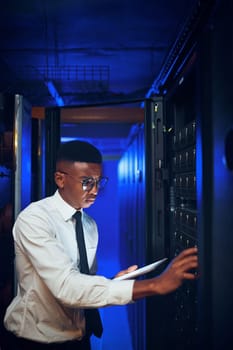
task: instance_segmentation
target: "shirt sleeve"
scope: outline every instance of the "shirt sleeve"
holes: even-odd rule
[[[27,214],[23,213],[18,218],[14,227],[14,233],[17,261],[17,267],[21,288],[25,289],[30,288],[31,285],[36,283],[40,286],[45,285],[53,296],[60,302],[66,306],[83,308],[100,307],[111,305],[123,305],[132,302],[133,285],[134,280],[122,281],[118,281],[110,280],[102,276],[93,276],[81,274],[76,266],[64,250],[62,245],[57,239],[53,228],[49,220],[49,213],[43,213],[43,215],[36,213]]]

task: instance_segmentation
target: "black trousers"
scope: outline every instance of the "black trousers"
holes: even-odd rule
[[[9,332],[7,332],[6,341],[6,343],[1,350],[91,350],[90,341],[90,337],[85,337],[80,341],[68,341],[61,343],[42,343],[29,340],[22,338],[16,337],[13,333]]]

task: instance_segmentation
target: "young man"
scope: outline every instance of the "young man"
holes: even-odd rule
[[[154,278],[140,281],[130,280],[118,281],[107,279],[102,276],[96,276],[96,253],[98,238],[97,226],[93,219],[86,214],[83,208],[88,208],[94,203],[100,187],[104,186],[107,180],[102,175],[102,156],[96,148],[88,143],[79,141],[72,141],[62,145],[58,153],[56,164],[55,181],[58,189],[54,195],[31,204],[21,212],[16,221],[13,230],[15,244],[16,266],[19,287],[18,293],[8,308],[5,317],[5,325],[9,332],[9,338],[13,345],[11,349],[26,350],[38,350],[42,349],[59,350],[68,349],[83,350],[90,349],[90,339],[91,332],[86,332],[85,321],[86,310],[111,305],[123,305],[147,296],[167,294],[177,289],[185,279],[193,280],[196,276],[189,271],[198,267],[196,248],[187,249],[174,259],[162,274]],[[76,218],[73,218],[77,211],[81,212],[88,264],[88,273],[83,273],[81,269],[80,256],[75,233]],[[129,272],[130,268],[121,272],[117,275]]]

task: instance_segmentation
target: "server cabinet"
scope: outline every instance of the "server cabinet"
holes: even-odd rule
[[[36,118],[32,120],[32,136],[33,140],[32,147],[32,199],[35,201],[40,199],[46,196],[52,195],[56,189],[56,185],[54,181],[54,177],[56,156],[57,150],[60,144],[60,109],[55,107],[56,108],[45,108],[45,119],[40,120]]]
[[[56,185],[54,181],[54,177],[56,157],[57,150],[60,144],[60,108],[46,108],[45,123],[45,176],[45,192],[46,196],[52,195],[56,189]]]
[[[168,224],[169,216],[169,212],[166,207],[167,206],[168,184],[168,171],[166,155],[166,142],[165,117],[165,109],[164,98],[157,98],[145,100],[145,163],[146,167],[145,174],[146,193],[145,200],[145,204],[146,208],[145,213],[146,254],[147,264],[164,257],[170,258],[169,235],[169,228]],[[169,331],[170,327],[168,324],[171,318],[170,298],[151,297],[146,300],[146,350],[159,349],[167,349],[169,337],[170,337]],[[153,273],[151,277],[160,273],[165,267],[165,263]]]
[[[0,97],[0,346],[4,346],[4,331],[3,320],[6,309],[13,295],[14,266],[13,261],[14,252],[13,245],[13,238],[11,234],[12,224],[13,226],[14,206],[13,202],[14,192],[14,188],[13,184],[14,180],[14,156],[13,139],[14,117],[14,96],[5,95],[1,94]]]
[[[120,236],[120,258],[122,266],[129,266],[133,264],[137,264],[142,267],[145,263],[146,240],[145,231],[145,155],[144,132],[144,125],[140,124],[132,127],[129,139],[129,143],[127,148],[119,161],[118,171],[119,193],[119,199],[120,205],[119,210],[120,218],[119,222]],[[129,323],[132,336],[132,344],[134,350],[141,350],[146,349],[145,344],[146,339],[145,336],[145,300],[141,300],[136,303],[127,306]]]
[[[195,102],[192,75],[182,87],[168,99],[161,97],[145,100],[145,122],[138,132],[119,163],[120,207],[121,248],[123,260],[122,265],[129,265],[137,259],[138,264],[150,263],[155,260],[166,257],[170,260],[183,249],[197,244],[196,174],[196,141]],[[182,349],[194,349],[197,342],[197,294],[196,283],[186,283],[180,290],[165,297],[153,297],[129,307],[129,317],[132,333],[134,349],[164,349],[168,349],[175,344]],[[157,275],[165,268],[167,264],[162,264],[150,277]]]
[[[200,52],[198,45],[207,29],[212,27],[211,19],[214,6],[214,1],[199,2],[196,10],[182,33],[178,38],[161,71],[158,79],[154,84],[162,98],[155,96],[147,105],[145,118],[147,143],[151,149],[151,159],[147,160],[146,172],[147,176],[146,200],[147,206],[146,214],[147,230],[147,258],[149,262],[159,253],[171,259],[183,249],[197,245],[202,253],[202,246],[205,241],[205,250],[209,256],[211,249],[208,245],[210,241],[203,227],[203,220],[207,229],[212,228],[208,221],[212,219],[210,215],[211,210],[207,203],[211,204],[211,177],[207,187],[207,193],[201,192],[202,181],[208,181],[208,177],[203,180],[203,167],[207,169],[205,163],[210,165],[211,159],[206,151],[200,143],[200,134],[204,136],[203,129],[207,128],[207,134],[211,135],[207,120],[203,121],[204,115],[200,116],[200,111],[210,107],[207,115],[212,112],[212,107],[209,103],[209,96],[205,93],[199,109],[201,86],[204,77],[197,78],[201,75],[198,62],[200,58],[207,63],[204,74],[209,71],[212,61],[205,51]],[[165,297],[154,297],[147,300],[146,305],[147,321],[146,325],[147,343],[147,350],[176,348],[183,349],[196,349],[203,345],[201,334],[208,330],[208,321],[211,321],[211,302],[208,298],[210,276],[207,276],[203,287],[201,280],[186,282],[175,292]],[[208,268],[213,269],[201,252],[200,267],[201,271],[205,271],[205,277]],[[212,80],[206,77],[205,84],[211,84]],[[206,40],[206,52],[210,43]],[[157,108],[160,103],[160,116]],[[201,210],[203,202],[205,213]],[[205,136],[202,142],[207,143]],[[209,150],[214,145],[208,145]],[[199,316],[203,311],[205,315]]]
[[[169,257],[171,258],[187,247],[197,245],[199,249],[200,276],[196,282],[185,282],[183,286],[166,298],[155,298],[147,302],[147,321],[148,349],[169,349],[173,347],[181,349],[195,349],[204,348],[213,349],[232,349],[233,310],[232,305],[232,253],[233,249],[232,230],[232,169],[225,157],[232,157],[232,127],[233,123],[232,112],[232,96],[233,67],[232,63],[233,5],[231,1],[219,1],[202,34],[197,40],[194,54],[176,74],[164,98],[164,132],[162,145],[165,149],[164,170],[169,176],[163,178],[165,205],[165,215],[169,217],[166,221],[164,228],[165,241],[169,237]],[[156,243],[151,236],[156,236],[157,224],[152,225],[152,232],[147,232],[147,236],[156,249]],[[154,167],[154,187],[156,184],[156,163],[151,162]],[[150,108],[153,115],[149,120],[156,118],[154,105]],[[152,214],[156,217],[156,204]],[[155,201],[159,196],[153,191]],[[156,133],[152,132],[152,137],[156,138]]]
[[[165,140],[164,136],[166,132],[165,128],[165,122],[164,118],[165,114],[163,98],[157,98],[153,100],[145,100],[145,169],[146,174],[145,178],[146,192],[146,223],[147,243],[146,247],[147,257],[147,262],[150,263],[154,260],[157,260],[166,257],[168,254],[165,231],[166,215],[165,205],[167,189],[168,171],[165,154]]]
[[[14,221],[19,212],[31,202],[31,108],[30,104],[21,95],[1,94],[0,97],[0,187],[0,254],[1,261],[0,272],[0,346],[5,346],[5,330],[3,324],[3,320],[6,309],[13,297],[15,288],[14,267],[14,249],[13,244],[12,229]]]
[[[173,135],[170,150],[167,154],[169,165],[169,185],[172,196],[169,200],[170,218],[169,226],[170,236],[170,256],[173,257],[180,253],[183,249],[191,247],[198,246],[198,240],[197,229],[198,225],[197,204],[197,192],[196,181],[197,177],[196,168],[196,127],[197,105],[196,72],[194,66],[192,72],[186,75],[182,85],[173,92],[167,99],[168,110],[167,117],[167,122],[173,124]],[[187,281],[173,294],[173,321],[171,325],[171,338],[180,349],[193,349],[197,348],[198,342],[198,322],[197,318],[198,302],[198,281]]]
[[[32,145],[31,124],[31,106],[27,100],[22,96],[16,94],[14,104],[14,139],[13,137],[14,145],[14,158],[15,162],[14,177],[14,219],[18,214],[18,213],[30,203],[31,199],[31,152]]]
[[[197,156],[202,158],[198,168],[198,209],[201,219],[198,230],[200,245],[199,251],[201,268],[200,289],[200,304],[199,323],[201,342],[209,349],[231,349],[233,342],[233,304],[232,300],[233,284],[232,280],[233,270],[232,254],[233,250],[233,237],[232,233],[233,221],[232,211],[233,203],[233,176],[232,169],[226,161],[226,144],[230,137],[232,146],[233,109],[233,91],[232,87],[233,77],[233,62],[232,58],[233,46],[233,3],[229,0],[221,0],[218,5],[208,31],[203,35],[199,48],[199,89],[200,93],[197,125],[199,125],[197,137]],[[228,153],[232,158],[233,150],[231,146]]]
[[[32,137],[33,141],[32,146],[32,201],[36,201],[41,199],[45,197],[45,171],[46,161],[45,157],[46,153],[45,146],[46,145],[45,140],[46,131],[45,128],[45,121],[42,119],[32,118]]]
[[[186,248],[198,245],[197,232],[196,166],[196,112],[197,108],[196,99],[196,76],[195,69],[184,77],[183,83],[175,87],[164,97],[159,97],[146,101],[145,118],[145,136],[147,147],[152,151],[147,153],[146,170],[146,222],[147,250],[147,261],[166,257],[170,260]],[[197,282],[187,282],[175,292],[167,296],[150,298],[147,302],[147,349],[170,349],[174,344],[181,349],[195,349],[197,345]]]

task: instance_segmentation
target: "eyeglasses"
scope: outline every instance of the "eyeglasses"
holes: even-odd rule
[[[98,189],[99,190],[103,189],[108,181],[108,177],[100,177],[96,179],[92,177],[87,177],[82,180],[78,180],[72,175],[66,172],[62,171],[57,171],[63,174],[67,175],[71,177],[77,182],[81,183],[83,191],[87,191],[88,192],[92,190],[95,185]]]

